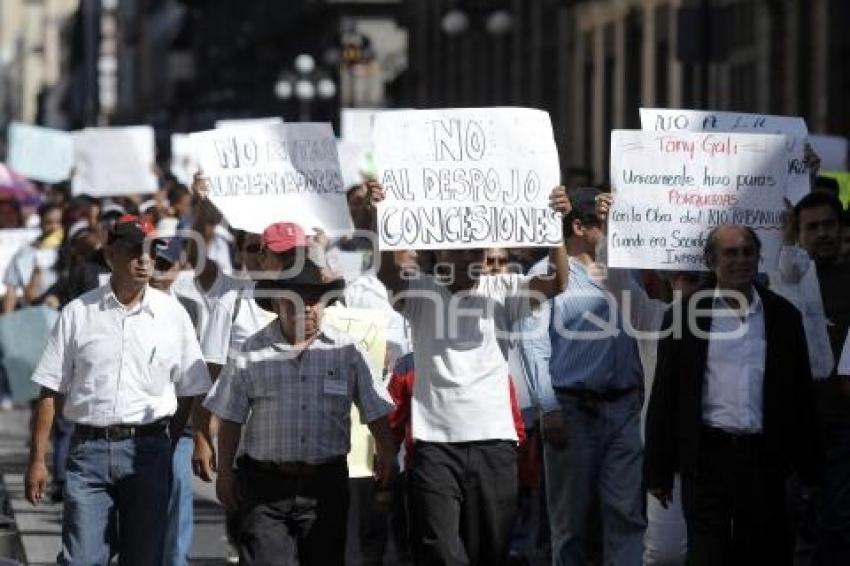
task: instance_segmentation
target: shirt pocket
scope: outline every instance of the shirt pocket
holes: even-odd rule
[[[337,368],[325,368],[320,375],[310,376],[321,382],[321,388],[319,392],[322,403],[322,412],[327,418],[339,423],[341,419],[346,419],[350,411],[352,395],[352,385],[347,376]]]
[[[169,386],[172,385],[175,361],[176,357],[162,344],[157,344],[148,352],[146,352],[145,367],[146,380],[145,387],[151,395],[158,396],[165,394]]]

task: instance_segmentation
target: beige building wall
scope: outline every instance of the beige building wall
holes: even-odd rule
[[[4,110],[11,110],[12,115],[5,117],[31,122],[35,120],[38,109],[38,96],[43,87],[55,85],[61,78],[62,51],[60,37],[62,27],[78,7],[79,0],[1,0],[0,5],[0,63],[4,77]],[[9,99],[16,102],[12,108],[8,106]]]

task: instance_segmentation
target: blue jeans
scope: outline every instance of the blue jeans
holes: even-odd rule
[[[544,452],[548,511],[551,528],[553,566],[582,566],[586,563],[585,548],[588,537],[587,527],[594,498],[598,496],[603,532],[605,563],[620,566],[641,566],[643,557],[643,537],[646,526],[642,480],[643,457],[639,426],[642,400],[637,391],[612,402],[589,405],[570,395],[558,393],[558,398],[566,425],[567,445],[559,450],[545,443]]]
[[[106,566],[117,551],[121,566],[149,566],[161,563],[165,530],[164,517],[167,511],[171,471],[171,444],[167,434],[118,440],[84,439],[74,435],[67,463],[62,537],[63,547],[58,560],[59,565],[74,566]]]
[[[53,452],[53,481],[56,483],[64,483],[66,474],[66,465],[74,429],[74,424],[63,417],[57,414],[54,421]]]
[[[169,500],[163,566],[184,566],[188,564],[192,541],[193,521],[193,488],[191,460],[194,446],[191,434],[184,433],[179,439],[174,450],[172,458],[172,486]]]

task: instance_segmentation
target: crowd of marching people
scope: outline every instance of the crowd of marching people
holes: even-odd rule
[[[349,187],[346,195],[354,233],[332,238],[311,226],[279,221],[258,234],[232,230],[208,197],[202,172],[189,187],[162,173],[157,194],[97,199],[50,186],[37,210],[0,199],[0,228],[40,227],[39,237],[16,252],[4,274],[3,313],[38,304],[60,311],[32,380],[42,389],[34,402],[26,494],[29,502],[64,501],[60,564],[90,566],[118,561],[128,565],[187,565],[192,536],[192,477],[212,481],[226,513],[228,537],[241,564],[343,565],[349,538],[359,536],[361,564],[480,565],[532,564],[579,565],[850,564],[850,379],[837,369],[850,329],[850,221],[833,185],[817,181],[817,156],[809,154],[813,190],[788,211],[778,271],[759,274],[760,239],[754,230],[736,224],[717,227],[705,238],[705,272],[607,270],[606,222],[615,195],[572,178],[551,190],[550,207],[563,219],[563,244],[557,247],[379,251],[374,234],[384,190],[374,179]],[[327,310],[340,306],[379,311],[387,321],[387,357],[377,373],[357,340],[323,322]],[[372,437],[374,479],[350,480],[348,466],[353,405]],[[358,270],[338,273],[329,257],[356,257]],[[351,506],[356,506],[357,530],[350,529]],[[391,538],[394,557],[383,559]]]

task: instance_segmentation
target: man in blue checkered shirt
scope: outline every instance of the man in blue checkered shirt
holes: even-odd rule
[[[228,510],[237,511],[240,524],[236,542],[242,564],[299,564],[303,566],[340,566],[344,565],[348,506],[348,475],[346,456],[350,448],[350,414],[352,402],[357,405],[377,444],[376,479],[386,484],[397,451],[390,433],[387,417],[393,406],[382,384],[374,381],[364,353],[348,335],[321,326],[324,303],[342,292],[342,281],[325,281],[318,267],[307,258],[302,269],[294,276],[259,282],[255,295],[258,305],[279,317],[244,342],[239,354],[231,357],[204,405],[221,419],[219,438],[219,467],[216,488],[218,497]]]

